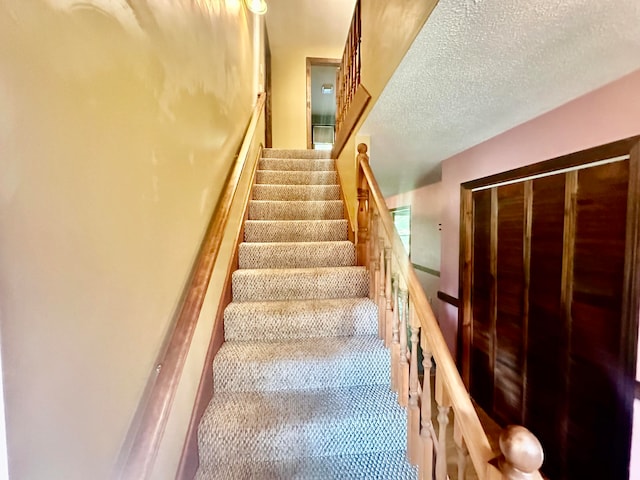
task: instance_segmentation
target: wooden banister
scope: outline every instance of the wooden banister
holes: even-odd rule
[[[230,216],[231,205],[238,191],[238,185],[249,156],[252,144],[264,108],[266,96],[261,94],[255,107],[236,161],[229,174],[202,243],[188,283],[185,289],[184,300],[179,308],[177,318],[166,342],[167,346],[159,358],[153,377],[149,380],[148,393],[141,402],[124,444],[125,451],[121,452],[122,466],[119,476],[121,480],[143,480],[151,475],[156,457],[160,446],[197,324],[216,260],[221,246]]]
[[[400,319],[408,317],[405,305],[410,305],[411,317],[408,324],[419,326],[424,351],[428,351],[436,363],[436,398],[440,415],[438,419],[441,426],[437,440],[428,432],[420,432],[417,437],[415,430],[409,430],[408,446],[411,460],[420,465],[432,465],[429,459],[415,458],[416,452],[432,451],[432,445],[440,443],[440,456],[444,455],[443,440],[449,407],[454,413],[457,442],[464,457],[468,454],[480,480],[491,479],[539,478],[537,459],[542,463],[542,449],[536,454],[536,440],[529,431],[528,435],[517,429],[520,439],[526,438],[529,457],[521,452],[503,452],[504,462],[501,470],[492,461],[498,454],[493,451],[445,341],[437,321],[397,232],[381,191],[369,164],[366,145],[360,144],[358,148],[359,187],[362,192],[367,191],[367,198],[359,197],[361,204],[366,203],[367,209],[377,214],[378,234],[391,250],[394,265],[398,271],[387,273],[399,277],[399,285],[405,285],[409,301],[402,299],[403,289],[401,287]],[[417,372],[410,376],[411,382],[405,381],[403,386],[401,365],[407,363],[406,354],[406,340],[401,338],[400,355],[392,357],[392,369],[396,369],[398,391],[400,405],[406,405],[410,387],[412,399],[417,387],[413,381]],[[436,459],[435,472],[437,478],[443,478],[446,461]],[[418,332],[412,329],[411,346],[415,348]],[[431,428],[431,419],[422,419],[422,428]],[[529,470],[526,477],[518,477],[524,464]],[[419,448],[411,443],[421,440],[426,448]],[[430,478],[431,472],[421,472],[421,478]],[[504,434],[510,439],[514,432],[507,430]],[[518,443],[505,440],[504,445],[514,445]],[[430,390],[423,385],[422,391],[430,394]],[[369,246],[361,245],[361,249],[365,252]],[[415,369],[413,357],[409,367]],[[406,334],[401,324],[400,335]],[[431,399],[422,398],[423,405]],[[423,414],[431,410],[423,408]],[[394,314],[388,317],[393,322]],[[378,289],[384,289],[384,285],[379,285]],[[431,381],[425,376],[424,382]]]

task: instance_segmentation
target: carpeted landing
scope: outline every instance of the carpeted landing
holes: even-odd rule
[[[265,150],[258,169],[243,242],[239,248],[239,268],[232,277],[233,300],[224,313],[225,341],[214,361],[214,396],[203,416],[198,433],[200,464],[197,480],[274,479],[373,479],[388,480],[416,478],[416,470],[406,462],[406,414],[389,388],[390,356],[377,336],[377,309],[369,297],[369,277],[366,269],[355,266],[355,247],[348,239],[347,224],[333,161],[325,153],[308,150]]]

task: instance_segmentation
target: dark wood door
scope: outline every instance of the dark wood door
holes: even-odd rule
[[[588,478],[627,479],[629,458],[633,369],[637,340],[634,335],[632,349],[628,336],[637,326],[637,312],[628,312],[629,291],[630,269],[636,268],[635,242],[630,242],[629,229],[637,230],[637,221],[628,214],[628,204],[637,207],[636,180],[630,182],[630,164],[638,161],[622,160],[475,191],[472,195],[471,235],[470,296],[467,306],[472,313],[468,360],[470,391],[475,400],[501,424],[525,424],[540,440],[545,450],[544,472],[554,479],[581,479]]]

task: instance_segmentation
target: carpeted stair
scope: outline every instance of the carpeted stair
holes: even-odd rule
[[[369,281],[367,269],[355,266],[355,246],[347,240],[347,225],[333,161],[323,152],[300,150],[265,150],[259,165],[243,241],[239,248],[239,269],[232,276],[233,299],[224,313],[225,341],[214,361],[214,396],[203,416],[198,432],[200,463],[197,480],[273,479],[416,479],[416,470],[405,461],[406,415],[389,388],[390,358],[377,336],[377,309],[368,297]]]

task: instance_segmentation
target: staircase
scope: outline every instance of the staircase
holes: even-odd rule
[[[334,163],[325,153],[308,150],[265,150],[262,154],[244,231],[244,242],[239,245],[239,268],[232,277],[233,298],[224,315],[225,341],[214,361],[214,396],[203,416],[198,432],[200,464],[196,479],[415,479],[417,470],[406,462],[406,415],[389,386],[390,356],[377,335],[377,308],[369,298],[369,271],[355,265],[355,246],[347,240],[348,230]]]

